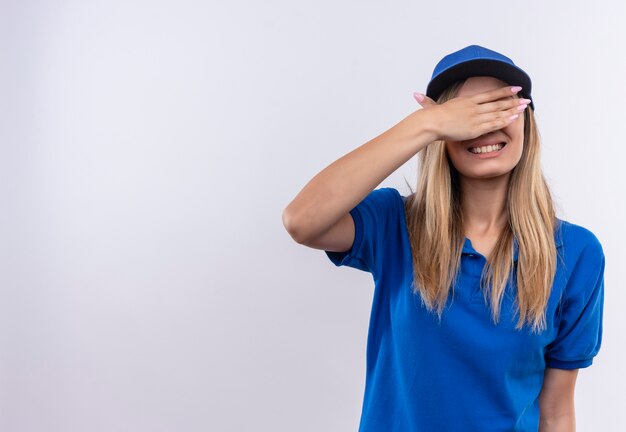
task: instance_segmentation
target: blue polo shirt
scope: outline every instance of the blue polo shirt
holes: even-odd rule
[[[465,238],[458,281],[450,295],[439,324],[437,315],[428,311],[411,289],[413,277],[412,260],[403,207],[405,198],[395,188],[381,188],[373,191],[350,212],[355,222],[355,239],[350,251],[341,252],[324,251],[336,266],[348,266],[371,273],[375,284],[367,341],[366,380],[359,431],[367,432],[500,431],[537,431],[539,423],[538,399],[542,386],[545,368],[573,369],[589,367],[600,348],[602,336],[604,254],[601,244],[592,232],[580,226],[561,220],[555,233],[558,266],[547,309],[547,330],[540,334],[532,334],[526,325],[522,331],[515,330],[515,277],[503,295],[499,325],[493,323],[489,306],[485,302],[478,282],[487,259],[473,248],[470,240]]]

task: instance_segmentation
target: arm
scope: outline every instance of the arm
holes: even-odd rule
[[[575,385],[578,373],[578,369],[568,370],[552,368],[545,369],[543,386],[539,396],[540,416],[540,423],[538,432],[575,432],[575,405],[574,401]]]
[[[437,137],[430,128],[431,122],[425,109],[414,112],[390,129],[335,161],[315,176],[283,211],[283,222],[290,235],[299,243],[309,243],[325,233],[388,176],[431,142],[435,141]]]
[[[316,243],[318,247],[336,250],[344,250],[350,246],[352,239],[343,233],[350,231],[350,223],[345,216],[379,184],[397,169],[432,142],[439,139],[450,140],[461,140],[473,138],[508,125],[512,121],[511,114],[518,114],[517,106],[524,102],[518,99],[498,100],[519,91],[508,86],[469,97],[454,98],[443,104],[430,106],[412,113],[390,129],[338,159],[313,177],[283,211],[282,218],[284,226],[295,241],[304,244]],[[332,239],[328,230],[333,230]],[[322,237],[327,239],[322,242],[318,241]]]

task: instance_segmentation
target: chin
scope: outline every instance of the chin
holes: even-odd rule
[[[505,176],[511,173],[512,169],[507,170],[488,171],[478,172],[465,172],[459,171],[460,175],[469,179],[492,179],[500,177]]]

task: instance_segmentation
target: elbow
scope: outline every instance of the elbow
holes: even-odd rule
[[[541,416],[539,425],[538,432],[575,432],[576,428],[575,414],[564,414],[559,416],[547,417]]]
[[[282,223],[286,230],[295,242],[301,244],[306,244],[307,238],[306,231],[302,228],[305,226],[297,216],[293,214],[287,206],[282,213]]]

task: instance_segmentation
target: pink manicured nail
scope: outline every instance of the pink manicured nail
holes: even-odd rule
[[[424,99],[424,95],[420,94],[422,93],[414,92],[413,95],[415,99],[419,102],[422,102]]]
[[[511,91],[514,93],[520,92],[519,91],[523,88],[519,86],[515,86],[511,88]]]
[[[518,106],[517,109],[519,111],[523,111],[527,106],[527,104],[522,104]]]
[[[517,114],[513,115],[510,117],[509,116],[509,120],[515,120],[519,115],[520,114]]]

